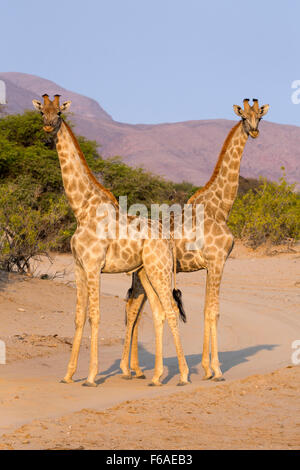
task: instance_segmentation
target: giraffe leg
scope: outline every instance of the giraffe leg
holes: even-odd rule
[[[224,381],[225,379],[220,368],[220,366],[218,354],[217,331],[217,326],[219,315],[219,310],[213,317],[211,321],[211,366],[214,373],[213,381]]]
[[[128,299],[126,306],[126,329],[123,348],[122,357],[120,364],[120,368],[122,371],[122,378],[127,379],[131,379],[131,373],[129,368],[129,364],[130,346],[132,335],[132,330],[135,319],[133,312],[134,311],[130,311],[131,299]]]
[[[218,354],[217,333],[217,324],[219,316],[219,291],[223,268],[224,263],[220,262],[208,267],[207,276],[205,305],[204,322],[204,337],[203,350],[202,363],[205,373],[204,379],[208,379],[212,377],[214,381],[224,380],[221,372]],[[209,344],[211,340],[211,364],[209,358]]]
[[[83,269],[80,265],[76,263],[75,266],[75,271],[77,291],[77,302],[76,306],[75,327],[75,334],[74,336],[71,354],[66,375],[62,381],[64,383],[69,383],[73,381],[72,378],[76,370],[78,359],[79,352],[82,336],[84,326],[86,319],[87,304],[88,300],[87,295],[86,278],[85,273]]]
[[[162,311],[161,317],[164,319],[166,318],[171,329],[176,349],[180,373],[180,385],[188,383],[188,378],[189,370],[185,358],[179,335],[178,324],[178,320],[179,312],[177,306],[174,309],[174,300],[172,294],[172,279],[173,257],[170,245],[161,240],[161,244],[152,245],[152,261],[158,259],[154,266],[148,266],[146,262],[144,265],[145,271],[158,300],[161,305],[160,311]],[[157,327],[160,333],[159,340],[162,341],[162,337],[163,321]],[[162,363],[162,346],[160,346],[157,353],[161,355],[161,359],[158,355],[157,359]],[[146,291],[150,303],[150,297],[146,289]]]
[[[98,334],[100,319],[100,311],[99,307],[100,293],[100,266],[99,269],[95,268],[91,271],[87,272],[87,280],[89,303],[89,321],[91,328],[91,343],[90,358],[89,373],[86,381],[83,385],[92,387],[96,387],[95,378],[98,372]]]
[[[144,291],[140,294],[134,290],[134,286],[130,300],[129,298],[126,305],[126,314],[127,320],[126,331],[123,350],[121,364],[120,362],[120,367],[123,373],[123,378],[131,378],[131,374],[129,366],[130,343],[134,344],[134,335],[136,344],[137,344],[137,325],[143,307],[146,300],[146,296]],[[143,373],[139,367],[138,360],[134,361],[131,355],[131,362],[130,366],[136,373],[137,377],[143,376]],[[137,354],[137,351],[134,352]]]
[[[180,381],[177,385],[184,385],[188,384],[188,379],[189,371],[184,354],[179,334],[178,323],[179,313],[176,307],[177,313],[174,312],[174,310],[167,312],[166,317],[167,315],[167,320],[173,336],[176,349],[178,360],[180,372]]]
[[[135,373],[136,378],[144,379],[145,376],[139,366],[138,351],[138,328],[142,313],[143,308],[145,303],[147,299],[146,293],[138,275],[134,274],[134,278],[133,291],[132,295],[135,300],[134,307],[138,313],[135,321],[133,327],[131,351],[130,367]]]
[[[139,365],[138,350],[138,327],[140,320],[142,312],[142,309],[147,298],[145,293],[145,295],[144,300],[142,306],[141,304],[140,310],[138,314],[136,322],[133,328],[132,342],[131,351],[130,367],[135,373],[135,378],[142,379],[146,378],[144,374]]]
[[[163,311],[159,300],[153,289],[146,273],[144,269],[139,272],[140,278],[147,295],[152,310],[155,330],[155,363],[154,374],[150,385],[154,385],[158,386],[162,385],[160,379],[163,373],[163,358],[162,354],[163,332],[163,324],[165,319],[165,315]]]
[[[210,359],[209,355],[210,343],[210,325],[208,319],[207,313],[205,311],[204,316],[204,339],[203,343],[202,366],[204,370],[205,374],[205,375],[202,380],[207,380],[211,379],[213,375],[210,366]]]

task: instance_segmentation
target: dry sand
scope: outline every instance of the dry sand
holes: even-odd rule
[[[125,381],[120,377],[119,365],[125,328],[124,321],[124,298],[131,279],[125,275],[104,275],[101,288],[100,366],[97,389],[80,387],[88,371],[90,325],[86,325],[75,384],[66,385],[59,383],[66,370],[74,329],[75,290],[73,283],[72,258],[68,255],[57,255],[51,267],[45,260],[37,264],[35,274],[61,275],[53,280],[30,279],[24,276],[2,274],[0,284],[0,337],[7,345],[7,364],[0,366],[0,449],[92,448],[97,449],[241,449],[281,448],[300,449],[300,367],[291,364],[292,342],[300,338],[300,249],[287,253],[280,253],[280,248],[268,250],[269,256],[264,256],[264,251],[252,252],[238,245],[226,263],[221,292],[221,315],[219,325],[219,345],[221,365],[227,382],[218,384],[202,381],[201,354],[202,344],[205,273],[179,274],[178,285],[182,290],[189,323],[180,325],[183,344],[190,371],[191,384],[181,389],[176,387],[179,376],[176,356],[171,336],[166,325],[164,337],[164,387],[147,387],[153,373],[154,361],[154,336],[151,312],[147,305],[141,322],[140,335],[140,361],[148,379]]]

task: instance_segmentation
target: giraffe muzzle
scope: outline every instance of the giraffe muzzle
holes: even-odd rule
[[[54,127],[50,126],[44,126],[43,129],[44,131],[49,133],[53,131],[54,129]]]
[[[258,137],[259,133],[259,131],[257,130],[252,130],[250,131],[249,132],[250,136],[255,139],[256,138]]]

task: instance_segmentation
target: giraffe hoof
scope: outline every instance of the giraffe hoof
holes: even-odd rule
[[[189,382],[187,381],[181,381],[180,379],[180,382],[178,382],[177,386],[183,386],[188,385]]]
[[[97,384],[95,382],[91,382],[87,381],[83,383],[82,386],[87,387],[97,387]]]
[[[143,374],[139,375],[136,375],[135,378],[138,379],[146,379],[146,376]]]
[[[71,379],[67,379],[63,378],[65,379],[60,380],[60,383],[68,384],[73,383],[75,382]]]
[[[122,374],[121,377],[123,380],[131,380],[132,378],[131,374]]]
[[[206,375],[201,379],[204,381],[211,380],[213,376],[211,375]]]
[[[153,381],[149,383],[148,386],[151,387],[158,386],[162,386],[162,383],[160,382],[153,382]]]
[[[211,380],[215,382],[220,382],[225,381],[225,378],[222,376],[218,377],[215,377]]]

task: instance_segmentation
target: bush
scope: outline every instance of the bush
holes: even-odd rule
[[[62,222],[62,217],[66,216],[68,211],[66,204],[62,199],[55,203],[50,201],[48,210],[34,209],[27,203],[22,201],[20,197],[19,189],[11,185],[0,185],[0,192],[0,269],[7,271],[30,272],[30,260],[38,255],[46,254],[52,249],[56,248],[59,241],[57,231]]]
[[[278,183],[261,180],[260,186],[254,191],[250,190],[243,196],[236,199],[228,223],[234,235],[243,240],[252,247],[256,247],[267,241],[277,244],[285,241],[289,238],[296,239],[300,239],[300,195],[295,192],[295,186],[286,182],[284,171]]]

